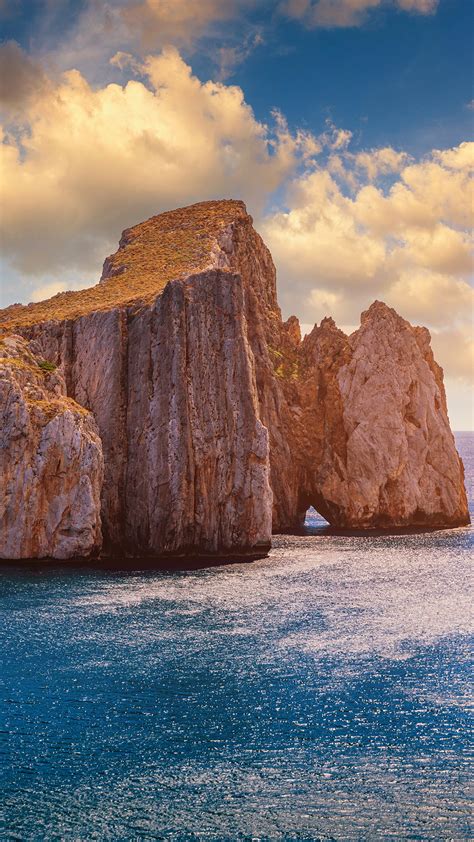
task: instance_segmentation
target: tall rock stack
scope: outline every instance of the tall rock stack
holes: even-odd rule
[[[311,395],[306,401],[306,428],[313,424],[313,444],[307,448],[309,469],[305,474],[306,498],[331,522],[343,527],[362,528],[404,526],[456,526],[469,522],[463,466],[456,450],[448,419],[442,371],[432,356],[429,333],[425,328],[413,327],[384,303],[376,301],[362,314],[361,327],[347,338],[330,319],[324,320],[303,342],[301,352],[308,367],[302,392],[303,399],[309,383],[317,383],[321,392],[315,404]]]
[[[455,526],[469,522],[462,470],[448,422],[441,370],[433,360],[427,330],[414,328],[378,301],[363,315],[361,328],[348,338],[327,318],[302,341],[295,317],[283,323],[277,301],[275,270],[269,253],[241,202],[217,200],[162,214],[123,232],[118,251],[106,260],[100,284],[87,290],[59,294],[46,302],[0,311],[0,331],[19,334],[59,369],[68,397],[94,415],[101,439],[105,468],[101,499],[103,553],[137,555],[239,555],[263,553],[270,547],[271,532],[300,526],[309,505],[314,505],[333,525],[350,527]]]

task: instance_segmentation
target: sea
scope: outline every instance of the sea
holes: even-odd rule
[[[469,590],[473,535],[471,528],[408,534],[342,535],[329,533],[314,511],[303,534],[276,536],[270,556],[259,561],[180,570],[95,570],[87,567],[5,566],[0,569],[2,643],[0,658],[0,840],[175,840],[181,842],[248,840],[452,840],[474,839],[469,796],[472,614]],[[464,460],[471,507],[474,503],[474,435],[460,432],[456,439]]]

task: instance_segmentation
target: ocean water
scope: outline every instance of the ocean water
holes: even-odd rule
[[[276,537],[270,557],[253,563],[174,572],[146,570],[130,573],[61,568],[5,567],[0,570],[2,638],[0,689],[0,738],[1,840],[338,840],[472,840],[468,792],[470,749],[469,735],[471,614],[469,596],[471,528],[397,536],[350,537],[324,534],[315,515],[308,535]],[[460,433],[458,443],[466,464],[468,488],[472,504],[474,471],[473,436]]]

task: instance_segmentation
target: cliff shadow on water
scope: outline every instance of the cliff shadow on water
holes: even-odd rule
[[[94,572],[116,574],[127,573],[158,572],[174,574],[181,572],[201,570],[216,567],[241,564],[249,564],[268,557],[271,548],[257,553],[253,552],[247,554],[203,555],[196,554],[159,556],[129,557],[125,555],[104,556],[93,558],[56,559],[52,558],[33,558],[17,560],[0,559],[0,573],[35,573],[39,576],[54,572],[77,574],[81,572],[88,573]]]

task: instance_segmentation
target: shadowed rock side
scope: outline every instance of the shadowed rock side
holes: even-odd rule
[[[101,284],[88,290],[56,296],[50,301],[0,312],[0,326],[35,340],[44,357],[56,363],[64,376],[68,395],[94,414],[101,436],[105,465],[101,510],[105,552],[135,555],[256,553],[268,549],[272,531],[300,527],[309,504],[314,506],[335,526],[359,527],[414,525],[453,526],[469,522],[461,465],[449,427],[441,371],[432,358],[427,330],[412,327],[379,301],[363,315],[361,328],[349,338],[327,318],[302,341],[295,316],[283,324],[276,297],[275,269],[269,253],[241,202],[224,201],[203,203],[157,216],[124,232],[117,253],[106,259]]]
[[[38,558],[51,557],[61,559],[89,555],[100,549],[102,540],[100,524],[100,496],[103,472],[102,449],[95,422],[91,414],[65,396],[64,384],[58,373],[43,368],[20,336],[8,336],[0,345],[0,558]]]

